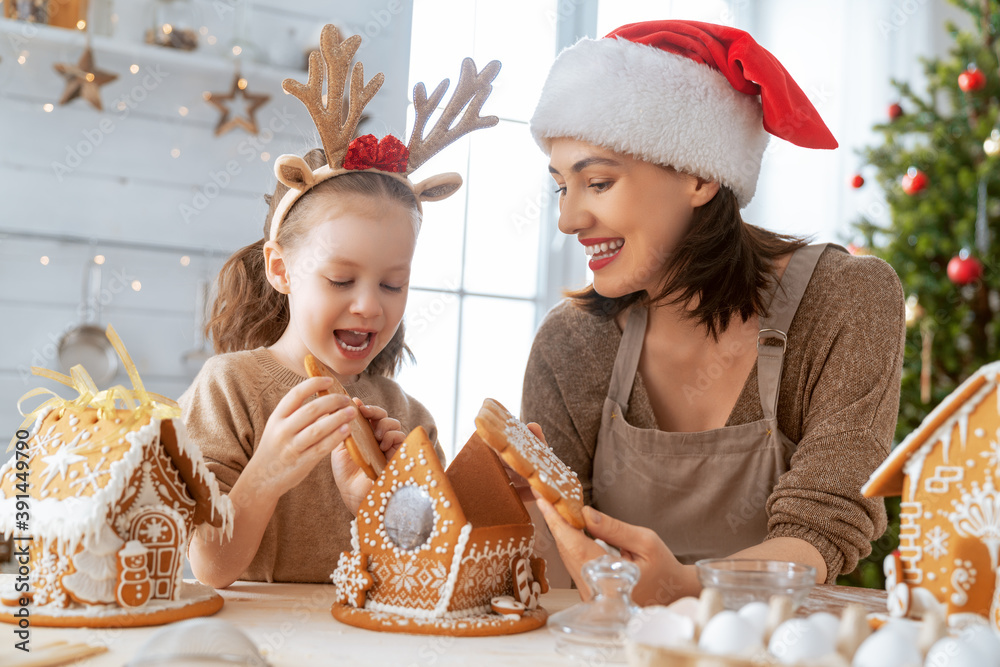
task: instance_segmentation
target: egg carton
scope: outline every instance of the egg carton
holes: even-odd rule
[[[862,605],[848,605],[839,619],[829,614],[813,615],[827,617],[819,620],[793,618],[794,606],[788,596],[773,596],[767,606],[760,643],[755,640],[740,652],[728,654],[720,644],[738,643],[739,624],[726,625],[721,616],[713,626],[708,623],[721,613],[734,616],[737,612],[723,611],[721,594],[717,590],[705,589],[699,600],[680,604],[680,613],[670,611],[673,605],[662,612],[649,608],[645,610],[646,620],[638,619],[629,629],[626,654],[630,667],[926,667],[988,667],[1000,664],[1000,637],[985,623],[968,625],[961,632],[949,631],[946,618],[935,610],[929,611],[921,621],[872,622]],[[810,636],[810,623],[817,626],[816,631],[823,631],[827,645],[834,636],[833,651],[823,650],[824,655],[810,655],[818,644],[817,635]],[[653,617],[659,613],[665,616],[658,622],[673,621],[664,626],[656,641],[673,645],[656,645],[649,641],[650,633],[660,630]],[[715,640],[714,650],[707,651]]]

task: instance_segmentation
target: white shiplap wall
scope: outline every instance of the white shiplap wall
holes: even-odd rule
[[[304,70],[247,62],[242,70],[251,91],[273,96],[256,116],[262,134],[253,138],[240,129],[218,138],[212,133],[219,113],[201,98],[205,91],[228,91],[236,68],[227,54],[240,0],[195,0],[201,22],[218,41],[190,54],[141,44],[149,2],[116,2],[117,20],[112,36],[92,39],[97,66],[120,76],[102,89],[103,113],[79,99],[63,107],[56,104],[65,84],[52,65],[79,60],[85,40],[81,33],[0,20],[0,344],[0,441],[4,446],[20,422],[15,402],[28,388],[41,385],[60,387],[29,375],[32,364],[58,369],[55,352],[61,334],[78,322],[85,265],[97,254],[105,255],[101,324],[113,323],[133,357],[148,389],[176,398],[194,377],[181,358],[195,346],[195,303],[199,280],[212,279],[232,251],[260,237],[265,209],[262,195],[273,189],[272,159],[285,152],[302,153],[320,142],[302,103],[280,91],[283,77],[305,78]],[[358,57],[365,62],[366,79],[379,70],[387,75],[384,87],[369,107],[362,132],[404,134],[412,6],[405,0],[257,0],[250,11],[247,35],[264,58],[317,46],[321,26],[328,21],[365,37]],[[123,372],[113,382],[129,385]],[[48,102],[57,105],[50,113],[42,109]]]

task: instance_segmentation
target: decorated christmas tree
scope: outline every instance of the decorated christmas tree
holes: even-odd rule
[[[923,59],[927,90],[917,91],[906,82],[892,80],[898,99],[888,104],[887,121],[874,127],[882,136],[882,143],[863,151],[884,193],[892,220],[879,224],[864,217],[856,224],[865,252],[885,259],[897,271],[907,298],[907,342],[903,371],[897,440],[908,435],[939,402],[982,365],[997,359],[1000,335],[1000,273],[996,264],[1000,247],[1000,83],[1000,0],[949,0],[972,17],[972,30],[963,30],[951,22],[944,26],[954,41],[947,57]],[[898,539],[898,501],[889,503],[890,529],[886,536],[874,544],[873,554],[849,580],[854,584],[881,586],[881,561]],[[850,184],[856,188],[864,185],[860,174]]]

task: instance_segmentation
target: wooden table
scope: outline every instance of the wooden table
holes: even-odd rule
[[[340,624],[330,614],[333,586],[318,584],[271,584],[239,582],[221,592],[226,604],[215,616],[234,624],[248,635],[274,667],[317,665],[361,665],[365,667],[423,665],[443,666],[454,665],[484,667],[495,665],[518,667],[573,664],[570,659],[555,653],[555,638],[545,629],[512,636],[477,638],[462,638],[375,633]],[[120,666],[136,656],[141,646],[157,631],[157,627],[126,629],[63,629],[34,627],[30,643],[36,649],[49,642],[64,641],[108,646],[109,652],[73,664],[83,667]],[[870,612],[884,612],[886,607],[885,591],[818,585],[800,610],[801,615],[825,610],[837,614],[849,602],[861,603]],[[579,602],[576,590],[556,589],[543,596],[542,605],[552,614]],[[2,632],[4,644],[0,646],[0,664],[11,664],[7,657],[19,652],[12,650],[8,632]],[[14,657],[13,665],[18,665],[23,655]],[[0,623],[0,631],[9,626]]]

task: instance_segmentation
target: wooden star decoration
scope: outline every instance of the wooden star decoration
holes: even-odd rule
[[[78,63],[56,63],[53,68],[66,79],[66,87],[59,101],[59,105],[64,105],[79,97],[84,98],[99,111],[103,109],[100,94],[100,87],[117,79],[118,75],[95,68],[92,48],[88,45],[83,52]]]
[[[220,136],[238,127],[253,135],[259,133],[255,115],[258,109],[270,100],[270,95],[248,93],[246,80],[238,72],[234,78],[231,91],[227,94],[206,92],[204,96],[207,101],[218,109],[222,114],[215,128],[215,135]],[[230,109],[225,103],[234,103],[238,95],[242,96],[247,103],[246,112],[246,117],[236,116],[230,117]]]

